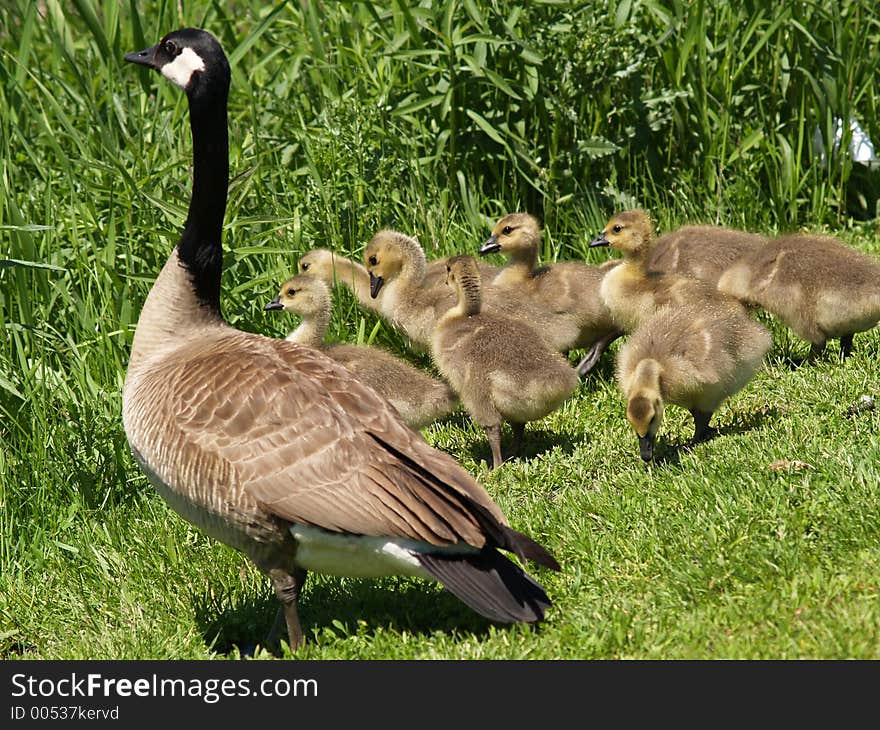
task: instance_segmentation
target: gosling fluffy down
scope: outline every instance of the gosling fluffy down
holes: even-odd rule
[[[721,275],[740,257],[755,252],[767,242],[767,237],[759,234],[726,227],[703,225],[688,225],[662,235],[655,240],[647,265],[648,270],[697,278],[716,286]]]
[[[824,351],[827,339],[840,339],[842,358],[851,352],[854,333],[870,330],[880,321],[880,263],[868,255],[855,250],[828,236],[794,234],[779,237],[738,261],[727,270],[718,283],[719,289],[749,305],[757,305],[776,316],[801,338],[811,343],[810,359],[814,359]]]
[[[665,404],[671,403],[689,410],[694,420],[694,443],[711,435],[709,422],[713,413],[724,400],[742,388],[755,373],[773,342],[769,332],[744,312],[728,308],[708,308],[695,303],[663,308],[645,321],[629,337],[618,354],[617,379],[627,401],[626,416],[638,436],[641,456],[646,462],[652,458],[655,438],[661,426]]]
[[[653,223],[645,210],[635,209],[613,215],[603,230],[590,246],[609,246],[623,253],[623,263],[607,272],[601,283],[600,293],[613,318],[624,331],[631,332],[661,308],[670,305],[678,306],[690,303],[700,303],[706,307],[718,307],[744,311],[743,307],[736,299],[720,292],[708,282],[690,277],[649,270],[649,264],[655,240]]]
[[[447,261],[449,285],[455,289],[457,304],[438,320],[431,341],[431,355],[439,370],[457,393],[472,419],[486,430],[492,453],[494,469],[503,462],[500,446],[500,428],[502,421],[509,421],[515,433],[510,455],[518,455],[525,423],[542,418],[557,408],[572,394],[578,383],[577,375],[560,354],[551,350],[531,327],[516,319],[498,313],[482,311],[480,279],[473,256],[456,256]]]
[[[319,349],[354,373],[360,381],[369,385],[392,405],[409,425],[415,428],[421,428],[451,412],[457,404],[457,398],[448,385],[382,349],[363,345],[341,344],[327,345],[324,340],[331,316],[332,302],[329,288],[323,281],[311,276],[299,275],[286,281],[275,298],[265,306],[264,310],[283,310],[301,315],[302,322],[286,339],[293,342]]]

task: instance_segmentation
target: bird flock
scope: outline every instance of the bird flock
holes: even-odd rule
[[[685,226],[656,238],[649,213],[635,208],[615,214],[589,246],[609,246],[621,255],[596,266],[578,260],[539,264],[542,234],[538,220],[527,212],[506,215],[496,222],[488,239],[478,250],[479,255],[500,254],[508,259],[500,269],[461,255],[428,261],[416,239],[398,231],[380,230],[366,246],[362,264],[320,247],[301,255],[298,276],[282,285],[280,293],[266,308],[300,313],[304,323],[289,337],[319,347],[330,316],[330,299],[323,299],[321,338],[303,339],[317,310],[303,303],[315,287],[348,286],[361,305],[404,332],[415,351],[427,350],[441,378],[437,380],[378,347],[360,346],[358,360],[325,349],[388,399],[406,402],[399,410],[409,424],[420,427],[453,411],[457,401],[488,436],[494,469],[504,462],[500,447],[500,426],[506,420],[514,431],[509,457],[519,454],[525,423],[543,418],[575,392],[578,375],[585,378],[614,339],[625,338],[616,358],[616,378],[627,405],[623,410],[637,436],[641,458],[650,462],[667,403],[687,409],[694,419],[693,444],[713,435],[709,420],[722,402],[748,384],[772,346],[771,333],[752,316],[757,307],[777,318],[811,344],[811,361],[821,354],[828,339],[840,339],[842,356],[851,353],[853,334],[873,327],[880,319],[880,264],[829,236],[790,234],[775,238],[719,226]],[[575,369],[564,356],[577,348],[587,352]],[[389,364],[367,372],[367,362]]]
[[[711,436],[710,419],[721,402],[747,384],[773,343],[770,334],[751,314],[762,307],[811,344],[811,358],[819,356],[827,339],[840,339],[844,357],[852,350],[853,335],[880,321],[880,264],[831,238],[808,235],[765,237],[718,227],[688,226],[655,239],[653,222],[642,209],[615,213],[590,245],[610,247],[620,254],[599,266],[573,261],[540,265],[541,229],[536,218],[524,212],[502,216],[477,252],[430,261],[415,237],[385,228],[368,241],[360,263],[321,247],[301,255],[297,272],[263,308],[296,313],[302,320],[285,340],[231,328],[221,314],[222,228],[229,179],[227,105],[230,81],[229,63],[217,39],[201,28],[172,31],[152,47],[126,55],[124,60],[156,71],[186,92],[193,148],[193,184],[188,216],[179,241],[153,284],[139,316],[123,390],[122,421],[133,455],[149,480],[174,511],[209,535],[243,552],[271,581],[280,604],[279,617],[266,642],[276,644],[283,624],[292,651],[306,640],[297,608],[308,572],[360,577],[407,575],[438,582],[472,609],[494,622],[535,624],[553,603],[536,579],[519,566],[530,562],[551,570],[563,569],[545,546],[513,528],[487,491],[449,455],[429,446],[417,430],[461,406],[486,433],[494,468],[502,467],[501,426],[506,421],[514,433],[507,458],[518,455],[526,423],[541,419],[566,401],[616,339],[624,338],[616,356],[616,373],[642,459],[650,461],[667,404],[690,410],[696,442]],[[374,346],[325,343],[335,285],[349,286],[360,304],[404,332],[413,349],[428,353],[437,372],[428,372]],[[507,258],[502,267],[491,266],[483,257],[496,253]],[[576,367],[566,357],[573,349],[586,351]]]

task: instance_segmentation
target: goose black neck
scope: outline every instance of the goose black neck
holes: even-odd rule
[[[229,173],[227,113],[228,86],[213,94],[191,95],[189,101],[194,163],[192,193],[187,220],[178,245],[178,255],[182,264],[190,273],[195,293],[202,304],[220,312],[220,288],[222,269],[222,227],[226,208]]]

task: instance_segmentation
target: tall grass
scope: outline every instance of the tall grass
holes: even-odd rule
[[[185,100],[175,88],[120,61],[125,52],[150,45],[169,29],[187,25],[207,26],[221,40],[234,66],[230,105],[232,181],[225,233],[224,313],[235,326],[281,336],[289,323],[262,315],[261,306],[307,247],[328,246],[357,256],[376,228],[389,225],[417,234],[431,256],[475,249],[495,217],[514,208],[534,211],[546,222],[545,258],[598,258],[585,244],[612,209],[637,203],[652,209],[663,228],[689,220],[725,222],[769,232],[799,226],[833,227],[867,250],[877,249],[866,221],[876,215],[876,175],[837,153],[819,165],[811,147],[817,129],[831,151],[835,119],[853,116],[880,142],[874,86],[880,31],[874,6],[866,2],[718,5],[701,2],[512,3],[493,0],[334,3],[76,2],[10,0],[0,8],[0,655],[202,656],[221,623],[261,621],[250,608],[271,615],[272,600],[257,576],[237,572],[237,559],[169,516],[131,461],[120,422],[120,394],[133,330],[143,298],[179,233],[188,202],[190,153]],[[614,518],[638,531],[640,513],[665,507],[638,492],[682,485],[709,515],[713,497],[699,490],[706,466],[688,461],[648,473],[633,463],[608,371],[546,428],[564,433],[568,451],[546,436],[551,455],[484,479],[523,526],[551,536],[567,529],[612,531]],[[623,570],[635,585],[648,580],[631,548],[592,537],[584,547],[597,561],[563,543],[572,570],[554,586],[568,615],[538,654],[553,655],[569,631],[599,656],[662,653],[660,644],[631,642],[632,608],[647,609],[637,591],[597,595],[597,570]],[[335,337],[371,336],[403,353],[403,341],[342,296],[334,318]],[[560,489],[561,518],[554,517],[529,491],[548,481],[570,489],[597,481],[622,485],[625,504]],[[779,364],[798,345],[777,327],[777,362],[761,385],[769,400],[795,398],[807,385]],[[473,467],[480,437],[461,416],[427,434]],[[721,443],[710,450],[721,474],[734,475],[769,446],[759,438],[724,457]],[[529,652],[528,634],[515,634],[513,649],[502,632],[486,644],[467,638],[464,653],[506,656]],[[876,388],[877,374],[864,357],[832,397],[849,398]],[[831,549],[818,553],[806,578],[791,565],[784,579],[814,586]],[[854,517],[858,535],[844,536],[876,566],[870,530]],[[649,520],[645,551],[671,549],[657,515]],[[589,636],[593,614],[575,608],[582,590],[599,603],[604,628]],[[868,477],[874,472],[849,445],[830,435],[821,447],[856,460]],[[194,610],[204,636],[155,617]],[[781,487],[756,476],[760,507],[741,518],[753,521]],[[382,652],[401,637],[379,633],[351,651]],[[173,605],[155,587],[166,579],[193,587]],[[871,606],[871,570],[853,569],[869,588],[841,587]],[[674,621],[675,589],[670,587],[657,621]],[[866,428],[858,444],[876,454],[874,430]],[[439,639],[440,655],[458,655],[449,637]],[[836,653],[871,654],[857,641]],[[136,621],[147,621],[152,630],[125,634]],[[782,529],[801,529],[773,508]],[[678,564],[684,587],[700,583]],[[820,488],[806,476],[790,490]],[[609,459],[602,444],[621,443],[610,448],[627,466]],[[840,475],[829,467],[818,481],[830,484]],[[867,492],[865,510],[876,515],[876,503]],[[797,444],[799,433],[784,433],[784,444]],[[694,618],[698,636],[711,623]],[[702,651],[685,642],[684,654]]]

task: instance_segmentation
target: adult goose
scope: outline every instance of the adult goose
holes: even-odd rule
[[[188,97],[194,157],[194,179],[188,215],[182,235],[148,294],[137,326],[123,392],[123,422],[136,461],[171,507],[210,535],[245,553],[272,581],[283,609],[291,650],[304,641],[296,604],[308,570],[359,577],[398,574],[436,579],[474,610],[497,622],[537,622],[551,603],[538,583],[498,551],[505,550],[555,569],[560,566],[545,548],[512,528],[487,492],[449,456],[428,446],[381,397],[341,366],[315,349],[234,329],[225,322],[220,311],[221,235],[228,185],[227,101],[230,78],[228,61],[217,39],[202,29],[172,31],[153,47],[126,55],[125,60],[153,68],[182,88]]]

